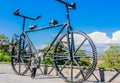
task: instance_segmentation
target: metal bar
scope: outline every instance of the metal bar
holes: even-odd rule
[[[55,0],[57,1],[68,6],[70,6],[72,5],[62,0]]]
[[[119,72],[115,74],[108,82],[112,82],[120,73],[120,72]]]
[[[93,56],[85,56],[75,55],[74,58],[93,58]]]
[[[105,82],[105,77],[104,70],[106,69],[102,68],[99,68],[100,80],[100,82]]]
[[[94,73],[92,74],[98,82],[100,82],[96,75]]]
[[[32,48],[30,49],[34,52],[33,53],[37,55],[37,50],[31,41],[27,34],[25,32],[23,33],[25,36],[25,40],[29,47],[30,48]]]
[[[64,26],[68,24],[57,24],[59,25],[49,26],[43,27],[31,30],[25,31],[25,33],[33,32],[43,30],[47,29],[54,28],[61,26]]]
[[[71,56],[71,51],[69,50],[71,50],[70,46],[71,48],[70,44],[69,35],[68,25],[66,28],[66,38],[68,46],[68,55]]]
[[[76,50],[74,54],[76,54],[76,53],[83,44],[84,44],[87,39],[85,38],[84,40],[79,46]]]
[[[58,71],[61,72],[62,72],[62,71],[65,67],[69,61],[69,58],[61,68],[62,69]]]
[[[85,75],[83,70],[76,60],[74,58],[74,62],[77,64],[78,68],[80,71],[82,75],[83,79],[85,79]],[[77,77],[79,76],[79,74],[76,76],[74,77]]]
[[[49,76],[50,74],[54,69],[54,67],[52,67],[52,68],[48,74]]]
[[[23,20],[22,31],[24,31],[25,25],[26,18],[23,18]]]

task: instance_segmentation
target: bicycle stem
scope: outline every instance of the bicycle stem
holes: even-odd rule
[[[67,24],[69,28],[70,25],[70,19],[68,6],[66,4],[66,12]]]

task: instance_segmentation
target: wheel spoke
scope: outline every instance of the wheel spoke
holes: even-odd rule
[[[67,43],[64,41],[60,41],[60,47],[61,45],[63,49],[67,51],[68,47],[63,44],[64,42],[67,46]]]
[[[13,57],[17,58],[19,56],[14,56],[14,55],[10,57],[15,58]]]
[[[18,59],[16,60],[14,65],[16,66],[18,61],[20,60]]]
[[[17,65],[19,58],[18,60],[18,56],[13,56],[15,55],[11,56],[11,57],[13,60],[15,67]]]
[[[73,82],[73,61],[71,61],[71,82]]]
[[[68,57],[68,54],[64,54],[58,53],[54,53],[55,56],[53,57]]]
[[[93,58],[93,56],[85,56],[75,55],[74,58]]]
[[[81,75],[82,73],[83,80],[85,77],[85,75],[83,70],[77,61],[74,59],[74,61],[78,67],[78,70],[79,68]],[[74,76],[76,77],[80,76],[78,75]],[[78,74],[79,74],[79,73],[78,72]]]
[[[55,54],[54,58],[56,58],[55,61],[65,60],[68,59],[68,55],[64,54],[56,53]]]
[[[21,73],[21,61],[19,59],[19,73]]]
[[[80,49],[78,48],[82,48],[81,47],[85,42],[87,39],[86,37],[76,50],[74,54],[76,54],[76,52]]]
[[[67,58],[62,58],[54,60],[55,61],[59,61],[69,59]]]
[[[26,67],[24,68],[27,68],[27,64],[24,62],[22,58],[21,57],[21,61],[22,61],[24,66]]]

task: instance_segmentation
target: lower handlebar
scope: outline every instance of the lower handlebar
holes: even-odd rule
[[[30,17],[22,15],[21,16],[19,12],[20,10],[21,9],[16,9],[13,14],[20,17],[26,18],[32,20],[36,20],[42,17],[40,16],[42,15],[40,15],[35,18]]]

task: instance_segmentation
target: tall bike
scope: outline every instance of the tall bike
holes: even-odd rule
[[[57,28],[61,28],[60,30],[48,48],[43,54],[44,58],[47,54],[53,54],[50,56],[53,56],[53,65],[58,73],[60,77],[62,77],[65,81],[73,83],[77,82],[80,83],[88,79],[93,72],[96,66],[97,60],[97,55],[96,48],[93,42],[88,35],[83,32],[79,31],[73,31],[73,29],[71,26],[69,12],[69,10],[73,10],[76,9],[76,4],[74,3],[70,3],[70,4],[61,0],[55,0],[65,5],[66,11],[66,22],[61,24],[58,24],[58,21],[57,21],[53,19],[49,21],[50,24],[54,24],[49,26],[38,28],[34,25],[30,27],[30,30],[25,31],[25,21],[26,19],[35,20],[41,17],[39,16],[34,19],[20,14],[18,9],[14,13],[14,15],[19,16],[23,18],[23,23],[22,32],[20,36],[19,37],[15,36],[13,40],[14,40],[14,42],[11,55],[11,61],[12,67],[16,74],[20,75],[24,75],[29,69],[31,65],[31,57],[33,54],[37,56],[35,57],[38,57],[38,53],[36,48],[35,47],[27,34],[31,32],[39,31],[48,29]],[[51,53],[48,51],[53,47],[54,47],[54,51]],[[64,31],[64,35],[63,33]],[[39,61],[38,63],[40,63]]]

